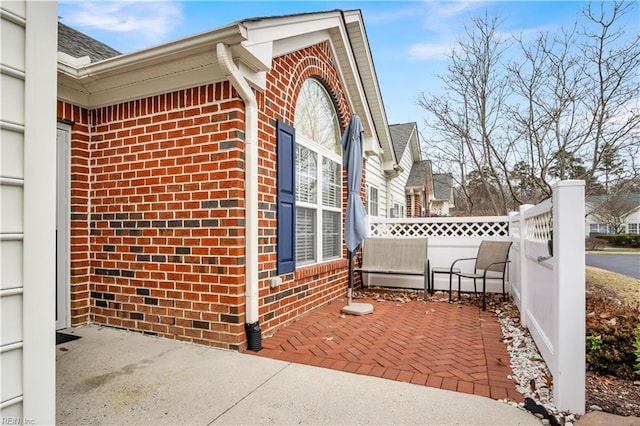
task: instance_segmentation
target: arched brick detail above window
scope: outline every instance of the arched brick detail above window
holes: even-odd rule
[[[332,99],[339,118],[341,129],[345,128],[351,116],[351,112],[345,95],[345,91],[335,65],[336,61],[332,57],[328,43],[324,42],[274,59],[272,75],[277,76],[279,81],[273,81],[274,87],[282,87],[281,93],[283,97],[283,110],[278,111],[285,122],[293,123],[296,101],[303,83],[310,78],[314,78],[322,83]]]

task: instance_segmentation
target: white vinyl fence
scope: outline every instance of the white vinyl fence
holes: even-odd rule
[[[555,406],[561,410],[581,414],[585,413],[585,263],[584,240],[584,181],[562,181],[553,186],[553,197],[536,206],[526,205],[508,216],[480,217],[412,218],[392,219],[369,217],[369,236],[408,238],[428,236],[428,256],[432,267],[449,267],[455,259],[474,257],[482,240],[513,240],[508,271],[508,289],[520,311],[522,324],[529,329],[553,376]],[[365,285],[423,289],[422,277],[370,274],[364,274]],[[435,290],[449,290],[449,279],[447,274],[435,274],[434,284]],[[502,290],[499,281],[487,283],[487,292],[498,292]],[[462,291],[473,291],[473,281],[462,282]]]
[[[522,206],[519,213],[511,216],[514,241],[514,249],[511,254],[515,268],[511,285],[511,293],[520,311],[522,324],[529,329],[553,376],[554,402],[559,409],[581,414],[585,412],[585,304],[584,181],[561,181],[554,186],[552,198],[536,206]],[[548,253],[551,240],[552,254]]]

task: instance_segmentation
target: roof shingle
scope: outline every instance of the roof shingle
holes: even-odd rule
[[[90,37],[58,21],[58,51],[65,53],[73,57],[78,58],[88,55],[92,63],[107,59],[121,55],[121,53],[105,44]]]

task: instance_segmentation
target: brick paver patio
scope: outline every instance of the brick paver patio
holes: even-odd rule
[[[499,399],[508,398],[522,403],[524,397],[516,390],[515,382],[507,377],[512,374],[508,354],[497,317],[489,311],[483,312],[477,306],[432,301],[412,301],[403,303],[398,301],[376,301],[370,298],[354,301],[374,304],[374,313],[364,316],[343,315],[340,310],[346,303],[346,298],[341,298],[323,306],[278,331],[272,336],[263,337],[262,350],[254,354],[259,356],[423,385]]]

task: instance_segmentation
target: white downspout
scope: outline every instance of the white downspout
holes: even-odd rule
[[[391,187],[391,178],[387,177],[386,178],[385,186],[386,194],[385,201],[386,205],[385,208],[386,212],[386,216],[387,218],[391,218]]]
[[[245,105],[245,257],[245,288],[246,324],[256,323],[259,319],[258,278],[258,148],[258,112],[256,98],[251,88],[238,68],[232,63],[227,46],[223,43],[218,43],[216,47],[218,62],[226,77],[228,77],[233,87],[237,90]]]

